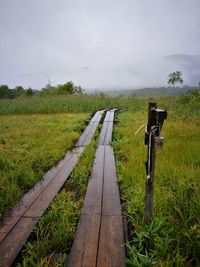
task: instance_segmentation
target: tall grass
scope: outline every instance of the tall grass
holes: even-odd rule
[[[126,259],[129,266],[200,266],[200,260],[200,182],[199,178],[200,168],[200,117],[196,108],[186,106],[179,101],[161,99],[161,106],[165,105],[168,109],[169,115],[161,134],[165,137],[165,143],[162,151],[157,151],[155,182],[154,209],[154,218],[151,224],[147,226],[144,221],[145,173],[144,162],[146,155],[146,149],[144,145],[144,131],[140,131],[135,137],[135,133],[139,126],[146,122],[147,111],[130,112],[132,111],[121,113],[118,118],[119,122],[114,132],[115,136],[114,146],[116,154],[121,196],[123,201],[124,212],[126,213],[130,230],[130,239],[127,245],[130,253],[130,258]],[[189,120],[187,112],[193,110],[193,112]],[[200,101],[197,106],[200,107]]]
[[[18,98],[10,100],[0,100],[0,114],[23,114],[46,113],[59,113],[68,112],[72,113],[77,112],[75,113],[82,112],[93,112],[96,110],[117,107],[134,105],[138,105],[139,100],[131,98],[118,98],[101,96],[73,95],[69,95],[65,96],[59,96],[37,97],[27,97]]]

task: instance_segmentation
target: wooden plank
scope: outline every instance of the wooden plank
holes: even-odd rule
[[[111,146],[105,146],[105,161],[104,172],[103,193],[102,216],[103,215],[122,215],[121,211],[121,207],[120,198],[118,187],[116,176],[116,172],[114,155],[113,150]]]
[[[73,155],[73,153],[72,152],[68,152],[63,160],[60,161],[57,166],[52,168],[45,174],[43,179],[36,184],[32,189],[27,192],[17,204],[15,207],[10,209],[6,214],[3,221],[2,225],[0,229],[0,243],[8,233],[14,226],[33,203],[40,195],[45,189],[48,185],[62,169],[65,164],[66,166]]]
[[[6,267],[10,266],[15,259],[17,255],[21,249],[24,243],[28,237],[33,228],[37,222],[39,218],[34,219],[32,218],[21,218],[17,225],[17,227],[14,227],[9,234],[3,241],[0,245],[0,266],[2,267]]]
[[[97,267],[125,267],[125,258],[124,235],[121,206],[120,198],[116,176],[116,172],[114,154],[113,150],[111,146],[105,146],[105,159],[104,172],[103,193],[102,212],[100,232],[99,239],[99,243],[97,263]]]
[[[102,145],[104,145],[104,141],[106,136],[108,126],[108,122],[105,122],[104,120],[102,127],[99,138],[99,143],[97,144]]]
[[[81,136],[77,142],[75,146],[76,147],[83,146],[84,142],[87,137],[88,134],[93,126],[93,122],[90,122],[86,128],[83,132]]]
[[[106,114],[105,119],[104,117],[104,122],[110,121],[110,119],[111,111],[107,111]]]
[[[55,177],[52,181],[32,205],[26,212],[23,216],[26,217],[33,217],[31,218],[37,217],[41,217],[44,212],[47,208],[54,197],[63,185],[77,163],[81,154],[84,148],[80,147],[78,148],[77,148],[72,151],[73,156],[68,162]]]
[[[99,110],[101,111],[97,111],[91,120],[91,122],[100,122],[100,121],[105,110]]]
[[[33,227],[37,222],[49,205],[53,198],[62,186],[66,180],[66,179],[70,174],[77,162],[83,150],[83,147],[74,149],[73,155],[67,165],[65,165],[57,175],[41,194],[35,201],[32,205],[23,215],[23,217],[18,217],[17,223],[9,230],[9,234],[5,234],[3,239],[0,244],[0,248],[1,258],[3,258],[2,262],[5,266],[9,266],[15,258],[18,253],[26,240],[29,236],[32,231]],[[7,248],[11,245],[11,249]]]
[[[92,128],[90,130],[87,136],[86,137],[86,138],[83,143],[83,146],[88,145],[91,140],[99,124],[99,122],[93,122]]]
[[[99,143],[99,145],[109,145],[112,141],[112,134],[113,126],[113,122],[107,121],[108,122],[104,122],[103,125],[102,130],[100,134]]]
[[[81,215],[81,218],[76,232],[75,237],[69,258],[67,266],[70,267],[96,267],[96,263],[98,247],[99,232],[100,224],[100,215]]]
[[[101,223],[101,227],[99,241],[98,253],[97,262],[97,267],[125,267],[125,255],[124,240],[123,229],[122,216],[102,216]]]
[[[92,174],[89,180],[89,181],[86,193],[83,207],[82,212],[82,214],[101,214],[102,200],[102,188],[103,184],[104,166],[104,155],[105,151],[104,146],[99,146],[96,151],[93,167]]]
[[[107,126],[107,130],[106,135],[104,141],[104,145],[109,145],[112,141],[112,136],[113,126],[113,122],[108,122]]]
[[[76,147],[83,146],[87,144],[88,144],[88,143],[91,139],[100,121],[104,112],[104,110],[100,110],[102,111],[97,111],[90,121],[90,122],[86,128],[83,132],[81,136],[75,146]],[[95,127],[94,125],[95,123]],[[88,136],[89,134],[89,138]]]

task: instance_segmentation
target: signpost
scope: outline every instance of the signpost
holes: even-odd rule
[[[158,109],[155,102],[149,102],[148,109],[148,121],[146,130],[145,135],[145,145],[147,145],[147,158],[145,162],[146,172],[146,187],[145,208],[145,221],[147,224],[151,221],[153,214],[153,204],[154,186],[154,182],[155,162],[156,148],[160,150],[163,146],[164,138],[160,136],[160,134],[163,124],[164,120],[167,119],[167,111],[159,108]]]

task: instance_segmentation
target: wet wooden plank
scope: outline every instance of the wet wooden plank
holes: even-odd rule
[[[98,248],[99,231],[100,225],[100,215],[82,215],[76,232],[75,237],[69,258],[67,266],[70,267],[96,267],[96,264]]]
[[[84,146],[88,144],[89,144],[89,143],[91,140],[99,124],[99,122],[93,122],[93,124],[90,130],[83,143],[82,146]]]
[[[104,156],[105,150],[104,146],[99,146],[96,151],[93,167],[92,173],[90,178],[89,181],[86,193],[83,207],[82,212],[82,214],[101,214],[102,200],[102,188],[103,184],[104,166]]]
[[[67,165],[70,160],[73,156],[73,152],[68,152],[63,160],[60,161],[57,166],[52,168],[44,175],[43,179],[36,184],[32,189],[27,192],[17,204],[15,207],[10,209],[6,214],[3,221],[2,225],[0,229],[0,243],[3,239],[19,220],[33,203],[41,194],[49,184],[62,169],[64,165]]]
[[[73,155],[67,163],[56,176],[40,195],[28,209],[23,215],[23,217],[17,217],[18,219],[17,223],[10,229],[9,227],[9,234],[2,231],[3,240],[0,244],[0,254],[2,258],[3,256],[2,264],[5,264],[5,266],[9,266],[13,261],[32,231],[34,226],[47,208],[52,200],[64,183],[76,164],[84,148],[80,147],[75,149],[71,153]],[[10,246],[12,247],[9,250],[8,247]],[[13,218],[16,219],[16,217]]]
[[[93,126],[93,122],[90,122],[86,128],[83,132],[77,143],[76,143],[75,147],[83,146],[84,142],[87,137],[87,136],[92,128]]]
[[[96,130],[101,119],[104,112],[104,110],[100,110],[102,111],[97,111],[86,128],[82,134],[80,138],[76,144],[75,147],[83,146],[88,144],[91,140]]]
[[[107,130],[108,124],[109,123],[104,121],[102,127],[99,137],[99,141],[98,144],[100,145],[104,145],[104,142]]]
[[[123,229],[122,216],[102,216],[101,223],[98,252],[97,265],[95,266],[100,267],[125,267],[125,257],[124,238]]]
[[[10,266],[15,259],[29,235],[38,220],[38,218],[32,219],[34,218],[21,218],[16,227],[13,228],[0,245],[0,266],[2,267],[6,267]]]
[[[107,129],[104,141],[104,145],[109,145],[112,141],[112,136],[113,126],[113,122],[107,122]]]
[[[104,122],[110,121],[110,119],[111,111],[107,111],[106,114],[105,119],[104,117]]]
[[[105,146],[105,159],[104,172],[103,193],[103,197],[101,219],[101,224],[99,238],[99,242],[97,263],[97,267],[125,267],[125,256],[124,237],[124,233],[121,207],[119,191],[116,176],[115,159],[113,150],[111,146]]]
[[[120,198],[118,187],[116,175],[116,171],[115,164],[114,154],[113,150],[111,146],[105,146],[105,158],[104,173],[103,194],[102,215],[122,215],[121,211],[121,207]]]
[[[91,120],[91,122],[100,122],[100,121],[105,110],[99,110],[101,111],[97,111]]]
[[[48,207],[52,200],[63,185],[68,177],[69,177],[73,169],[77,163],[81,154],[83,150],[82,146],[81,148],[77,148],[72,151],[73,155],[70,160],[55,177],[52,181],[32,205],[25,213],[22,217],[33,217],[31,218],[37,217],[41,217],[44,212]]]

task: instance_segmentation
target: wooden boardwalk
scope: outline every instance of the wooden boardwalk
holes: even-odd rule
[[[104,112],[105,111],[97,111],[81,136],[74,149],[66,154],[64,159],[59,162],[57,166],[52,168],[44,175],[43,179],[34,186],[31,190],[26,193],[19,203],[6,214],[2,227],[0,229],[0,267],[6,267],[11,265],[32,231],[32,230],[54,197],[63,185],[77,163],[83,150],[85,145],[89,143],[94,133],[98,126]]]
[[[100,135],[99,144],[96,153],[91,178],[90,178],[78,227],[75,236],[74,242],[68,260],[68,267],[125,267],[125,258],[124,237],[122,215],[119,192],[116,177],[115,161],[112,147],[109,145],[111,141],[114,116],[115,109],[107,112]]]

